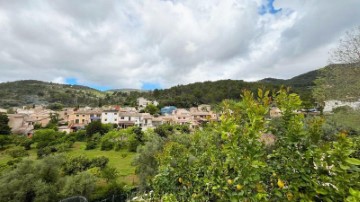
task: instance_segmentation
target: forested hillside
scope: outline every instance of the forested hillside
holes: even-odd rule
[[[314,84],[313,82],[317,76],[318,71],[313,71],[287,80],[269,78],[255,82],[248,82],[240,80],[226,80],[199,82],[185,85],[180,85],[172,87],[168,89],[156,89],[153,91],[127,90],[111,90],[104,92],[83,86],[58,84],[46,82],[30,80],[2,83],[0,85],[0,107],[7,107],[28,105],[37,104],[44,104],[59,103],[65,106],[83,106],[87,105],[92,106],[101,106],[105,104],[114,104],[135,106],[137,97],[145,97],[149,99],[156,100],[162,105],[174,105],[180,107],[190,107],[205,103],[216,104],[225,99],[240,99],[240,92],[245,89],[255,92],[259,88],[278,90],[282,85],[291,87],[292,91],[298,93],[304,101],[310,108],[313,102],[311,95],[311,89]]]
[[[3,107],[21,106],[24,105],[41,104],[60,103],[66,106],[89,105],[97,105],[99,101],[104,95],[103,93],[94,89],[88,87],[76,85],[67,85],[31,80],[23,80],[14,82],[0,83],[0,106]]]
[[[252,92],[256,92],[258,88],[277,90],[282,86],[286,86],[291,87],[291,91],[299,94],[304,101],[305,105],[311,106],[313,102],[311,95],[311,89],[314,85],[313,81],[315,80],[319,72],[316,70],[295,77],[291,79],[285,80],[270,78],[265,79],[255,82],[247,82],[240,80],[226,80],[201,82],[185,85],[179,85],[169,89],[159,90],[154,90],[149,96],[149,97],[157,100],[164,105],[173,105],[185,107],[206,103],[218,103],[225,99],[233,99],[237,100],[240,99],[240,92],[243,90],[251,90]]]
[[[319,78],[315,81],[316,87],[313,92],[313,96],[318,102],[322,102],[326,100],[337,100],[352,101],[360,99],[360,63],[356,63],[349,65],[330,65],[324,68],[319,71]]]

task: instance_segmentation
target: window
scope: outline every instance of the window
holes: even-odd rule
[[[79,119],[76,119],[75,122],[76,123],[78,124],[79,123]]]
[[[76,117],[79,117],[79,115],[76,115]]]
[[[114,121],[117,121],[117,119],[114,119]]]
[[[117,115],[117,113],[114,113],[114,115]]]
[[[81,115],[84,117],[85,117],[85,115]]]
[[[105,119],[105,122],[107,122],[107,119]]]
[[[82,123],[86,122],[85,121],[85,119],[82,119]]]
[[[124,117],[121,117],[121,119],[124,119]]]
[[[104,114],[107,115],[107,113]]]

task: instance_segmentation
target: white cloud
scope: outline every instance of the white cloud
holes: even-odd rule
[[[55,83],[62,84],[66,84],[66,82],[64,78],[62,77],[57,77],[53,79],[52,82]]]
[[[67,0],[59,1],[35,1],[24,3],[19,0],[8,1],[0,0],[1,5],[0,10],[0,81],[9,81],[21,79],[34,79],[64,82],[66,78],[76,78],[80,84],[94,84],[119,88],[126,87],[139,88],[145,83],[158,83],[163,87],[199,81],[225,79],[239,79],[252,80],[267,77],[287,78],[326,65],[329,48],[333,47],[343,32],[358,24],[360,3],[356,0],[349,0],[345,2],[329,2],[325,0],[293,1],[277,0],[273,3],[276,9],[282,8],[281,13],[258,15],[259,8],[266,0],[178,0],[166,1],[162,0],[146,1],[94,1],[88,2]]]

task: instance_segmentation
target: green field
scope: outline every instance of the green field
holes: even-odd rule
[[[91,159],[96,157],[103,156],[108,157],[109,161],[108,165],[111,167],[115,167],[118,171],[119,175],[118,181],[123,182],[127,184],[132,185],[137,183],[137,178],[135,174],[135,167],[131,165],[133,159],[135,155],[135,153],[128,152],[127,150],[113,151],[115,150],[107,151],[102,151],[99,149],[89,150],[85,150],[86,144],[85,142],[75,142],[73,146],[69,151],[63,154],[69,157],[73,157],[82,155],[87,157]],[[6,149],[0,150],[0,165],[6,165],[7,162],[13,159],[12,157],[7,154]],[[28,151],[29,156],[25,158],[34,160],[37,159],[36,149],[32,149]]]

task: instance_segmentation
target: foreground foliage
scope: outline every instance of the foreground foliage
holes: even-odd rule
[[[288,94],[286,90],[280,90],[274,100],[284,114],[276,124],[266,118],[271,100],[267,93],[260,90],[256,98],[251,92],[245,91],[241,102],[224,101],[223,106],[223,113],[220,123],[216,124],[194,134],[158,139],[154,139],[155,147],[148,142],[139,151],[139,159],[148,159],[142,164],[138,164],[138,172],[144,174],[140,176],[143,188],[153,189],[153,197],[166,201],[301,201],[358,201],[360,188],[359,170],[360,160],[356,158],[359,150],[359,141],[348,137],[346,131],[335,135],[336,139],[330,141],[325,138],[322,128],[324,121],[321,117],[305,119],[303,115],[293,112],[303,104],[297,94]],[[150,152],[154,158],[146,158]]]

